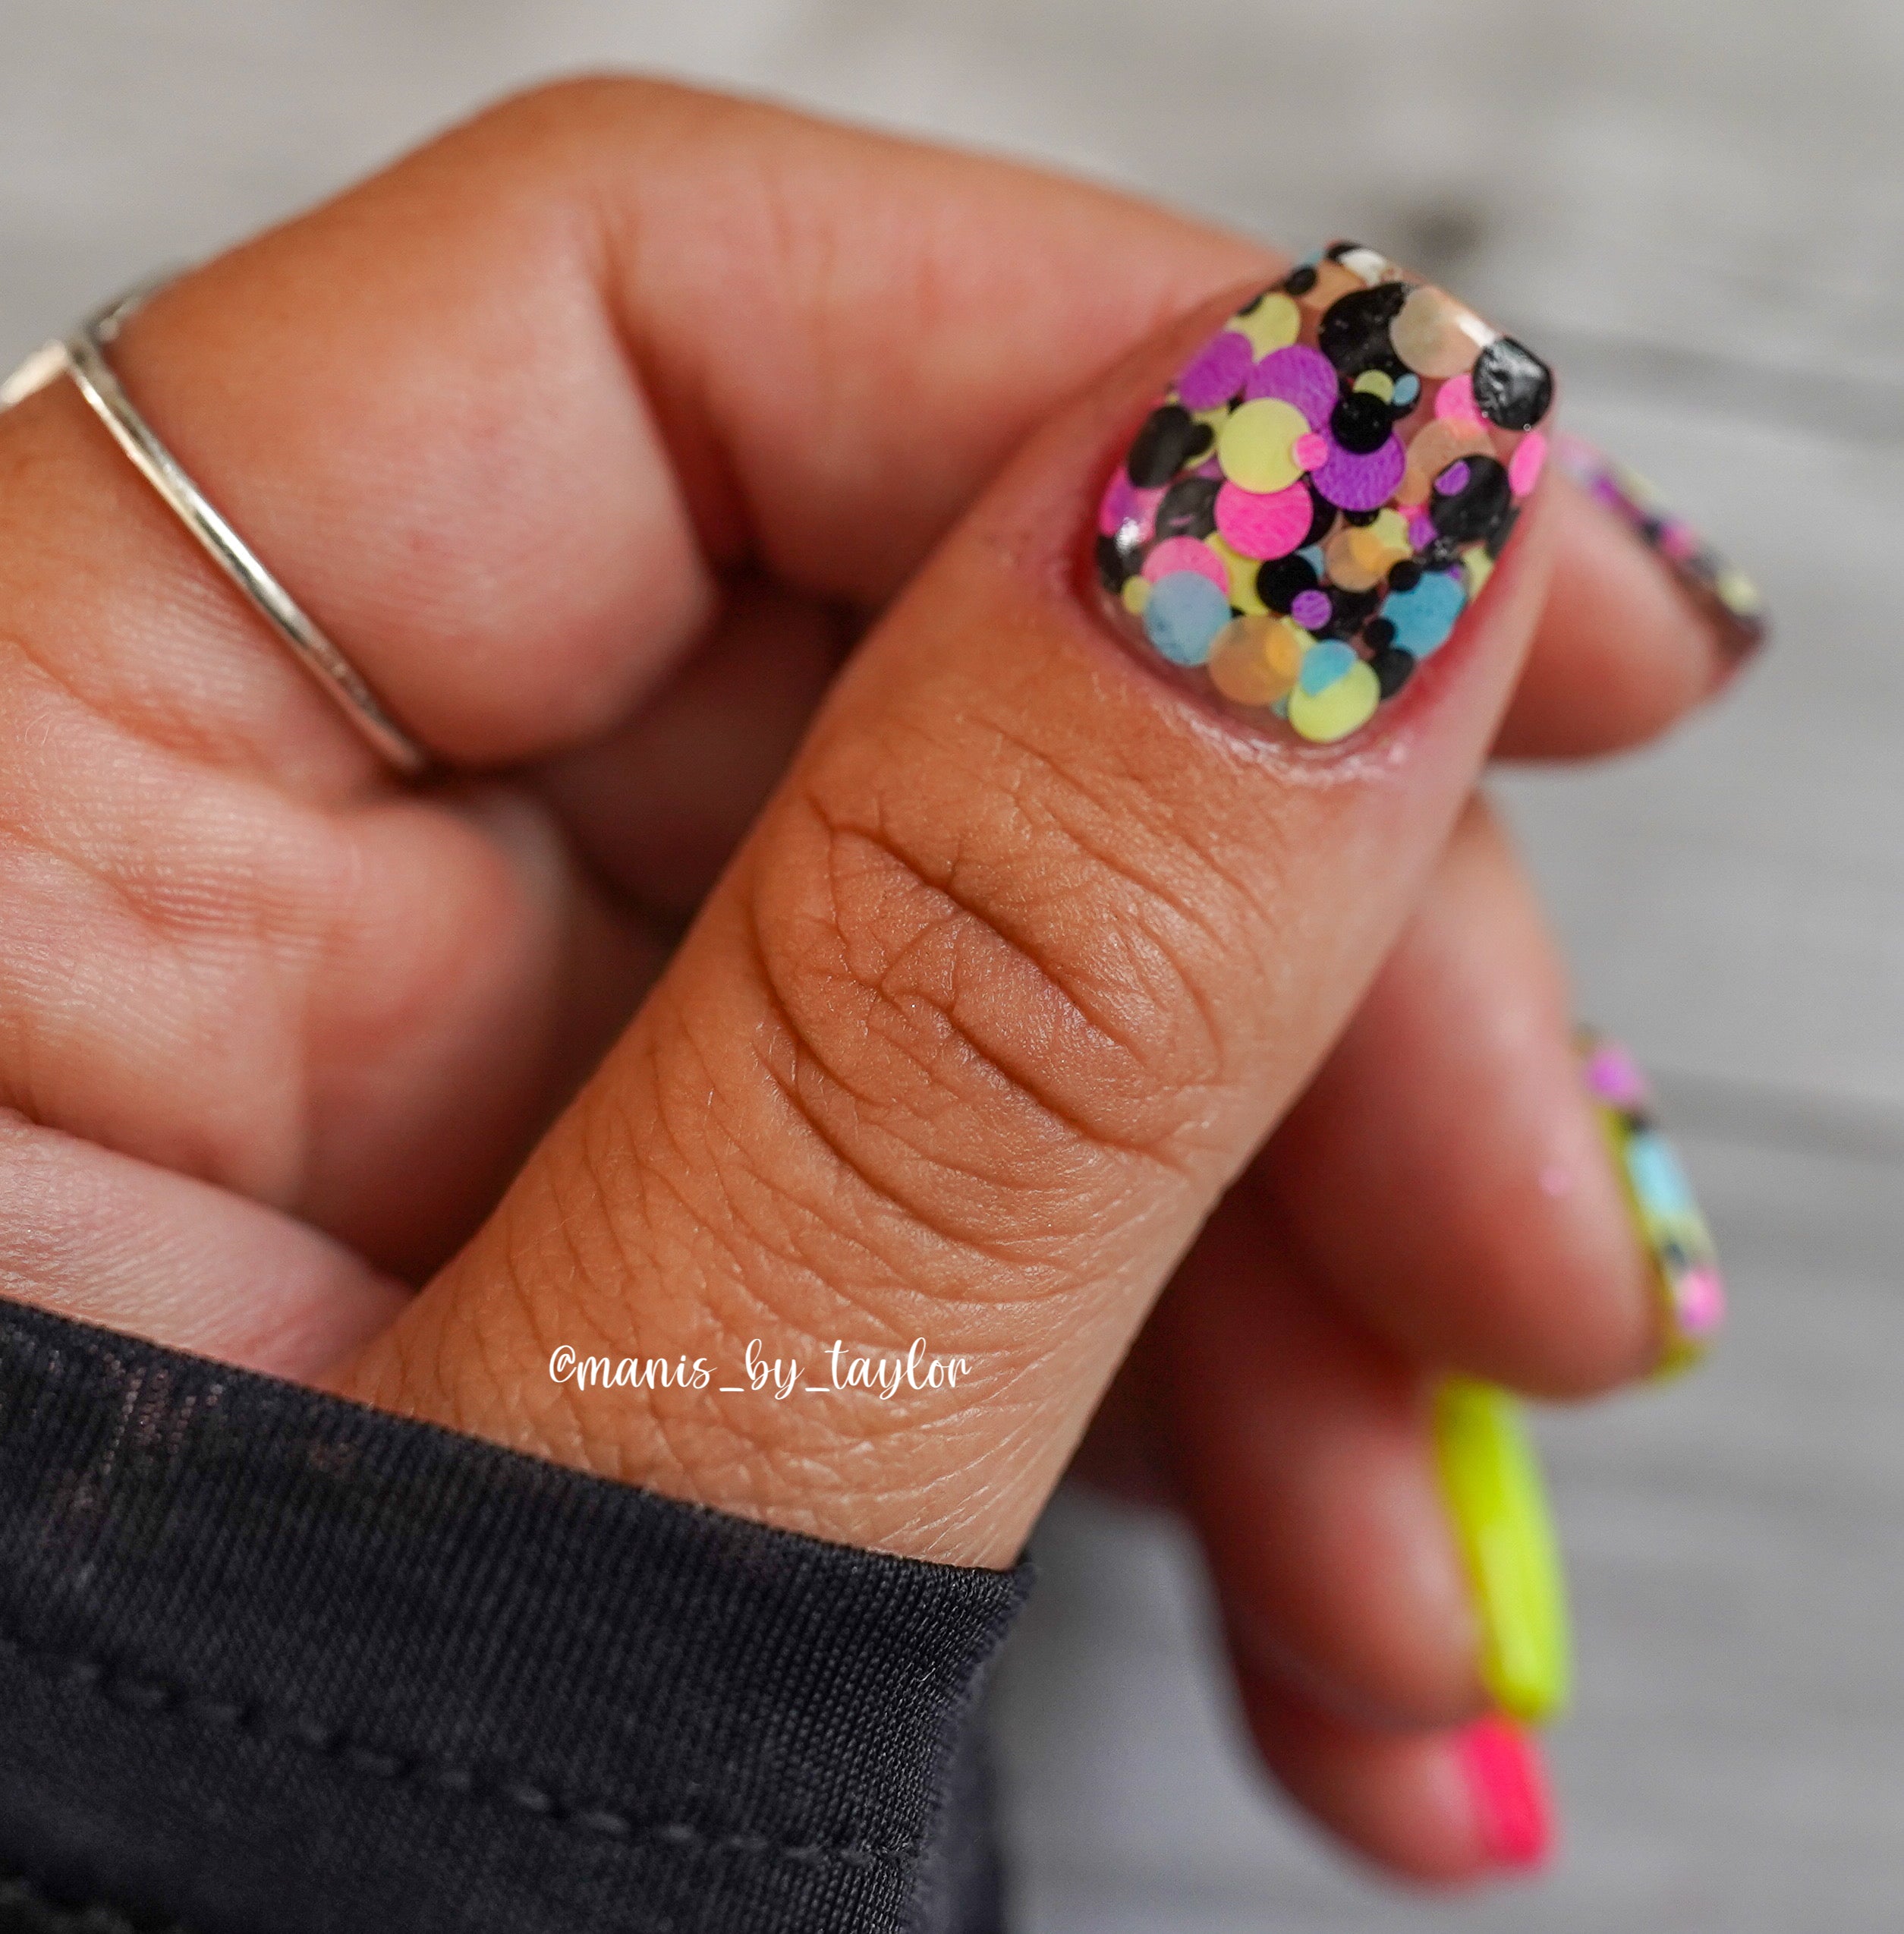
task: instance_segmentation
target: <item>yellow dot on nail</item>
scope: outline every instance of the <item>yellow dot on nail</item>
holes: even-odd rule
[[[1371,368],[1357,376],[1352,386],[1355,392],[1374,395],[1386,403],[1393,401],[1395,386],[1393,380],[1385,371]]]
[[[1252,310],[1233,318],[1228,326],[1246,336],[1258,358],[1295,342],[1300,331],[1300,311],[1292,298],[1279,292],[1265,295]]]
[[[1134,615],[1141,616],[1147,606],[1152,588],[1150,581],[1139,575],[1135,575],[1126,580],[1122,589],[1121,600],[1126,609]]]
[[[1360,661],[1320,692],[1309,692],[1298,686],[1290,696],[1288,716],[1291,724],[1301,737],[1314,743],[1333,743],[1359,729],[1373,714],[1380,699],[1380,681],[1369,664]]]
[[[1308,433],[1308,424],[1298,410],[1286,402],[1273,398],[1260,398],[1245,403],[1231,414],[1219,435],[1216,455],[1225,475],[1243,489],[1266,494],[1289,487],[1301,472],[1292,452],[1296,439]]]
[[[1267,609],[1256,588],[1256,577],[1260,567],[1258,560],[1244,557],[1232,549],[1220,534],[1213,533],[1203,540],[1223,562],[1228,574],[1229,603],[1238,610],[1246,614],[1262,613]]]
[[[1479,594],[1495,569],[1494,559],[1482,548],[1478,546],[1471,548],[1462,553],[1462,560],[1468,599],[1471,601]]]

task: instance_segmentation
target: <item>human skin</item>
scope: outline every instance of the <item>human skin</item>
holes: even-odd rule
[[[1080,564],[1097,493],[1151,400],[1202,335],[1277,264],[1257,245],[1083,185],[677,90],[622,81],[574,84],[504,106],[336,202],[186,278],[134,320],[115,361],[162,434],[454,777],[396,786],[186,540],[68,389],[44,392],[0,422],[0,896],[11,942],[0,971],[6,1280],[13,1293],[606,1474],[823,1536],[949,1562],[1009,1564],[1135,1341],[1146,1428],[1211,1554],[1251,1715],[1275,1770],[1324,1822],[1401,1872],[1458,1879],[1490,1864],[1450,1743],[1481,1707],[1471,1609],[1432,1476],[1422,1393],[1449,1368],[1550,1395],[1586,1395],[1647,1372],[1658,1347],[1644,1265],[1574,1075],[1563,978],[1512,855],[1471,798],[1488,754],[1575,758],[1636,743],[1719,688],[1729,666],[1650,557],[1553,476],[1433,682],[1364,745],[1301,760],[1188,702],[1125,653],[1100,619]],[[548,1375],[557,1343],[615,1359],[902,1347],[916,1335],[979,1366],[974,1381],[899,1398],[579,1390]],[[1375,1136],[1390,1167],[1376,1248],[1349,1150]]]

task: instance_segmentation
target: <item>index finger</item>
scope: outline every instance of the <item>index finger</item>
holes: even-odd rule
[[[621,718],[704,626],[724,570],[760,567],[811,596],[870,609],[891,595],[1027,430],[1197,295],[1271,270],[1278,258],[1257,244],[1082,183],[651,82],[600,80],[547,89],[490,112],[343,197],[183,279],[132,322],[115,353],[128,386],[167,442],[416,735],[452,763],[509,764],[593,738]],[[8,438],[36,474],[14,569],[50,621],[34,652],[112,716],[170,741],[180,735],[253,768],[357,783],[370,769],[279,654],[257,648],[253,616],[222,592],[68,395],[31,404]],[[1588,691],[1641,690],[1613,721],[1573,702],[1575,750],[1656,726],[1704,690],[1698,626],[1651,622],[1640,651],[1619,620],[1632,584],[1581,571],[1563,650],[1535,657]],[[90,622],[39,578],[91,561]],[[1632,676],[1582,682],[1581,668],[1605,654]],[[1590,526],[1575,509],[1556,534],[1563,556]]]

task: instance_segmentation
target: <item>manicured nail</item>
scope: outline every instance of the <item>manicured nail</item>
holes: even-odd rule
[[[1657,1123],[1646,1078],[1629,1053],[1617,1043],[1583,1028],[1575,1038],[1584,1079],[1601,1124],[1657,1283],[1663,1338],[1659,1372],[1665,1375],[1690,1366],[1702,1356],[1723,1324],[1727,1303],[1714,1243],[1676,1150]]]
[[[1515,1399],[1496,1386],[1455,1378],[1439,1387],[1434,1403],[1434,1440],[1440,1480],[1474,1593],[1482,1635],[1481,1677],[1500,1711],[1524,1723],[1537,1724],[1554,1716],[1566,1705],[1570,1682],[1570,1643],[1565,1582],[1538,1456]]]
[[[1457,1737],[1454,1748],[1471,1793],[1484,1847],[1493,1866],[1503,1869],[1531,1870],[1545,1864],[1553,1842],[1553,1810],[1543,1758],[1536,1740],[1507,1720],[1491,1715],[1471,1724]]]
[[[1331,744],[1361,730],[1404,690],[1484,585],[1542,468],[1554,383],[1547,365],[1439,289],[1412,279],[1373,250],[1347,242],[1336,244],[1244,305],[1190,361],[1143,426],[1104,494],[1098,523],[1097,569],[1114,622],[1152,660],[1168,666],[1232,713],[1304,742]]]
[[[1555,458],[1568,475],[1626,524],[1662,562],[1710,626],[1726,657],[1742,659],[1764,641],[1768,622],[1761,596],[1754,582],[1673,509],[1651,483],[1581,438],[1562,432],[1553,440]]]

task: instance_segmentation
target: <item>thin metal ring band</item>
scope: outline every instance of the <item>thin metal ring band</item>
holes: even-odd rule
[[[146,284],[115,300],[59,343],[50,344],[28,360],[0,391],[0,408],[8,406],[66,373],[125,453],[218,565],[252,603],[364,738],[392,766],[405,774],[419,774],[432,763],[429,752],[392,720],[355,666],[301,607],[197,486],[134,405],[112,368],[106,352],[124,321],[161,284]]]

